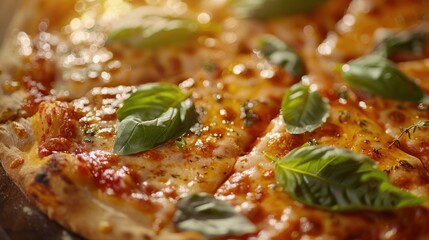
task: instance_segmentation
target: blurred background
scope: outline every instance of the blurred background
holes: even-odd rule
[[[3,37],[6,31],[7,31],[7,27],[10,21],[17,6],[20,2],[20,0],[1,0],[0,3],[0,44],[2,43]]]

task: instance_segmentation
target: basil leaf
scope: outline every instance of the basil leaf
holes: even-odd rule
[[[374,50],[374,53],[385,57],[389,58],[397,54],[406,55],[416,57],[422,57],[424,53],[425,46],[427,38],[427,31],[422,28],[409,31],[405,31],[393,33],[388,34],[383,40],[378,43]]]
[[[292,134],[300,134],[306,132],[310,132],[321,126],[327,119],[329,115],[328,111],[329,107],[328,100],[321,97],[317,91],[310,91],[309,86],[299,83],[292,86],[285,94],[282,101],[281,111],[284,121],[286,124],[286,130]]]
[[[113,150],[116,154],[123,155],[136,153],[154,148],[172,139],[175,139],[190,129],[190,127],[196,123],[197,116],[195,108],[188,95],[183,93],[178,87],[172,84],[162,83],[150,83],[142,86],[127,99],[125,100],[123,105],[118,111],[118,118],[117,135]]]
[[[299,55],[290,47],[283,42],[279,39],[271,35],[267,35],[260,39],[259,43],[261,50],[262,54],[272,63],[284,68],[287,72],[294,76],[298,78],[302,77],[305,73],[305,67],[303,62]]]
[[[196,231],[208,238],[214,238],[228,236],[238,236],[254,232],[256,231],[256,227],[245,217],[239,213],[236,212],[233,207],[222,201],[214,198],[214,197],[205,193],[195,193],[179,200],[177,204],[177,209],[173,221],[178,229],[182,231]]]
[[[398,100],[417,102],[421,101],[425,94],[423,91],[417,84],[398,69],[396,68],[395,64],[382,56],[374,55],[367,55],[369,56],[362,57],[343,65],[341,69],[344,78],[351,87],[363,91],[367,92],[380,97]]]
[[[118,24],[108,35],[107,44],[119,42],[138,48],[157,48],[168,45],[178,45],[186,42],[200,33],[207,32],[212,32],[216,29],[213,24],[200,24],[197,20],[171,15],[164,13],[160,13],[156,11],[147,11],[148,9],[137,9],[127,17],[121,20],[121,24]]]
[[[275,163],[275,174],[278,181],[287,193],[295,199],[305,204],[324,209],[339,211],[353,211],[365,209],[370,210],[391,210],[403,207],[411,206],[420,204],[426,201],[426,198],[415,196],[389,183],[386,175],[381,171],[375,168],[375,161],[364,155],[358,154],[345,149],[328,146],[304,146],[293,150],[284,157]]]
[[[245,17],[257,18],[260,19],[266,19],[284,16],[311,11],[318,6],[325,2],[325,0],[303,0],[299,1],[293,0],[236,0],[234,7],[238,15]]]

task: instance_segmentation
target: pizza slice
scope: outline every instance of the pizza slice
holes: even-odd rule
[[[16,30],[3,48],[3,63],[0,75],[0,101],[0,160],[7,173],[37,206],[52,219],[88,239],[262,239],[325,238],[329,239],[368,238],[427,238],[429,234],[424,225],[429,216],[427,209],[428,183],[425,153],[425,132],[418,129],[426,124],[423,100],[425,67],[409,72],[420,78],[415,81],[407,78],[384,86],[388,91],[383,88],[368,89],[358,84],[355,77],[350,80],[352,61],[342,65],[337,62],[359,57],[379,62],[399,76],[394,60],[402,68],[419,66],[405,61],[411,59],[423,65],[427,52],[425,33],[418,25],[425,22],[425,3],[420,1],[406,3],[395,1],[385,9],[385,1],[354,0],[336,30],[319,46],[326,34],[333,29],[350,1],[344,0],[294,2],[290,1],[237,1],[233,3],[212,1],[112,1],[69,0],[62,3],[51,1],[25,1],[15,21]],[[317,165],[315,181],[309,177],[296,178],[299,182],[288,179],[287,164],[305,162],[312,166],[327,159],[329,163]],[[377,32],[380,27],[396,28],[379,42],[374,39],[361,43],[363,36]],[[407,19],[391,27],[391,10]],[[386,96],[393,98],[411,98],[415,103],[385,100]],[[416,129],[416,136],[407,140],[395,134],[407,134]],[[390,44],[406,51],[391,55]],[[407,116],[399,124],[394,108]],[[399,132],[399,127],[408,123],[416,125]],[[320,187],[322,177],[333,180]],[[327,168],[331,169],[328,175],[318,176]],[[321,150],[318,158],[308,158]],[[414,123],[415,119],[425,120],[419,125]],[[35,8],[38,14],[26,15]],[[336,205],[325,199],[335,199]]]
[[[41,103],[36,114],[30,118],[11,122],[1,127],[1,156],[3,165],[10,176],[44,212],[64,225],[88,238],[121,238],[128,236],[135,238],[162,236],[168,239],[173,226],[170,219],[174,215],[176,200],[195,192],[214,193],[219,185],[228,177],[238,156],[244,153],[277,113],[283,91],[295,81],[281,69],[268,63],[256,55],[245,55],[226,63],[212,66],[180,84],[184,92],[189,93],[198,116],[191,133],[186,134],[178,140],[173,139],[155,148],[137,152],[116,149],[120,127],[117,123],[117,111],[132,92],[141,92],[143,88],[122,86],[111,88],[95,88],[86,97],[68,102],[55,101]],[[129,138],[121,147],[126,149],[145,144],[141,142],[133,142],[130,135],[124,134]],[[166,83],[155,83],[142,86],[146,89],[156,88],[159,92],[164,86],[174,86]],[[161,130],[142,129],[148,134],[155,131],[150,141],[163,132],[161,124]],[[268,77],[262,72],[272,71]],[[85,221],[90,216],[91,222]],[[188,239],[186,233],[183,238]]]
[[[386,211],[378,200],[371,200],[372,190],[359,191],[364,187],[353,185],[353,179],[361,173],[353,172],[341,175],[349,169],[359,169],[355,167],[335,166],[347,154],[345,163],[350,163],[353,158],[360,158],[359,162],[369,161],[372,165],[380,170],[379,176],[392,184],[405,190],[404,197],[411,192],[416,196],[428,197],[426,157],[424,152],[426,112],[420,98],[414,103],[409,103],[412,97],[419,96],[421,89],[415,87],[414,80],[399,72],[395,64],[386,58],[377,56],[365,56],[340,67],[334,62],[328,61],[317,53],[304,54],[309,73],[301,84],[308,85],[309,94],[302,90],[307,88],[293,86],[282,102],[282,115],[273,120],[269,128],[263,137],[259,138],[254,148],[246,155],[239,158],[232,174],[225,183],[220,186],[215,196],[219,199],[229,202],[257,226],[258,230],[249,237],[259,239],[287,239],[298,238],[355,239],[390,238],[395,239],[420,238],[424,239],[429,236],[423,225],[428,217],[427,202],[424,197],[417,207],[394,208]],[[323,121],[325,114],[319,115],[324,106],[322,99],[311,93],[319,93],[329,101],[329,117]],[[391,79],[387,85],[394,85],[396,81],[389,76],[398,76],[402,85],[394,89],[387,87],[376,89],[384,80]],[[410,134],[410,139],[404,136],[395,143],[394,137],[399,138],[400,130],[404,135]],[[356,63],[366,67],[357,72],[353,69]],[[381,196],[390,190],[385,188],[375,196]],[[362,59],[379,61],[367,65]],[[402,98],[402,101],[389,100],[384,97]],[[388,72],[393,74],[370,74],[378,70],[382,73]],[[332,205],[332,199],[338,200],[337,205]],[[411,128],[399,128],[410,123]],[[347,189],[342,196],[341,186]],[[409,92],[401,96],[401,90]],[[359,205],[367,200],[369,204]],[[357,73],[352,78],[350,72]],[[384,199],[384,204],[391,200]],[[332,166],[331,171],[326,172]]]
[[[352,103],[345,104],[331,103],[330,117],[321,127],[313,132],[299,135],[290,134],[286,129],[286,124],[281,116],[273,120],[268,131],[257,143],[250,153],[239,158],[232,174],[224,184],[217,190],[216,197],[233,205],[243,214],[256,224],[258,231],[251,236],[257,239],[290,239],[295,238],[354,239],[372,239],[385,238],[390,239],[426,238],[428,234],[425,224],[429,216],[427,205],[386,211],[378,211],[355,208],[345,212],[329,211],[313,207],[296,200],[292,194],[286,193],[284,189],[288,186],[279,184],[279,173],[275,163],[294,149],[298,148],[304,144],[316,144],[320,146],[332,146],[350,149],[355,152],[364,154],[377,162],[376,166],[388,176],[390,182],[419,196],[428,196],[429,192],[426,168],[419,159],[406,153],[399,149],[388,147],[392,139],[385,135],[383,129],[374,121],[367,117],[365,113]],[[320,195],[328,199],[327,194],[340,194],[333,190],[325,192],[325,188],[304,177],[301,182],[295,183],[288,181],[289,185],[298,184],[297,193],[311,191],[307,189],[312,187],[316,189],[314,195]],[[371,193],[367,191],[362,198],[370,197]],[[338,174],[345,169],[337,168]],[[309,181],[311,185],[306,186],[305,181]]]

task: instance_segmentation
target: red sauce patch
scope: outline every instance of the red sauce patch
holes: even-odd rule
[[[31,57],[26,67],[21,82],[22,86],[28,91],[29,95],[26,101],[22,107],[29,115],[33,115],[37,112],[38,106],[41,102],[49,99],[50,91],[52,87],[52,84],[55,80],[55,67],[53,62],[49,60],[43,58],[35,57]]]
[[[44,157],[48,156],[56,152],[70,152],[70,150],[73,146],[73,142],[65,138],[60,137],[58,138],[50,138],[46,140],[41,143],[38,149],[39,153],[39,157],[43,158]]]
[[[133,170],[126,166],[118,166],[119,159],[117,155],[107,152],[99,150],[77,154],[77,158],[80,163],[78,166],[79,171],[84,174],[89,176],[94,182],[96,186],[108,194],[113,195],[121,195],[130,193],[136,187],[138,180],[138,176]]]
[[[77,125],[76,114],[70,105],[63,103],[56,103],[55,105],[42,103],[40,107],[39,111],[43,120],[42,131],[43,133],[39,147],[39,157],[45,157],[57,152],[64,152],[68,153],[75,152],[81,152],[76,140],[78,128]]]
[[[266,148],[265,151],[268,153],[277,153],[277,157],[281,157],[285,155],[290,151],[295,148],[305,143],[305,138],[300,135],[292,135],[287,133],[283,133],[279,136],[274,138],[270,138]]]
[[[198,151],[201,157],[208,157],[213,155],[213,151],[215,148],[215,143],[204,141],[200,141],[202,142],[198,142],[194,145],[196,146],[196,151]]]
[[[318,134],[321,136],[325,136],[340,137],[342,132],[340,127],[337,125],[327,122],[323,124],[318,131]]]
[[[165,157],[160,151],[156,150],[147,150],[149,151],[144,151],[139,154],[142,158],[144,158],[148,160],[159,161],[163,160]]]
[[[74,122],[70,119],[65,119],[65,120],[61,126],[60,129],[60,136],[62,136],[66,138],[75,138],[77,134],[77,127]]]
[[[404,123],[405,119],[406,121],[406,117],[403,112],[397,111],[394,111],[390,112],[388,116],[390,120],[391,120],[398,124]]]
[[[230,107],[226,107],[224,108],[220,111],[220,115],[223,116],[221,117],[227,121],[231,121],[230,122],[234,121],[237,117],[237,113]]]
[[[17,122],[12,122],[11,124],[11,128],[15,134],[18,138],[23,139],[27,137],[28,137],[28,133],[24,126]]]
[[[218,191],[218,193],[225,196],[232,195],[245,195],[251,191],[252,180],[251,179],[249,175],[249,173],[243,172],[244,173],[236,172],[230,178]]]

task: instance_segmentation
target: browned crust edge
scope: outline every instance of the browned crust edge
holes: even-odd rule
[[[146,239],[179,239],[203,239],[200,235],[193,233],[173,233],[166,230],[157,235],[144,220],[144,213],[128,210],[121,207],[116,207],[95,197],[91,191],[83,186],[79,186],[67,176],[69,169],[75,167],[76,159],[69,154],[60,153],[49,156],[45,159],[30,159],[30,151],[36,143],[31,123],[26,118],[0,126],[0,162],[8,175],[13,181],[40,210],[65,227],[89,239]],[[18,125],[20,130],[25,129],[26,134],[21,133],[21,137],[12,129]]]

